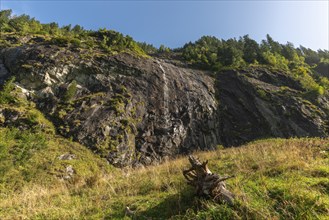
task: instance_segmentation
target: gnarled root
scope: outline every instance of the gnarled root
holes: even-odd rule
[[[189,157],[189,161],[192,167],[182,172],[188,184],[196,188],[196,192],[198,196],[204,196],[209,197],[213,199],[217,202],[223,202],[228,204],[233,205],[234,201],[234,195],[228,190],[226,188],[224,181],[230,178],[235,177],[233,176],[221,177],[218,175],[211,172],[207,166],[208,160],[202,163],[196,158],[190,155]]]

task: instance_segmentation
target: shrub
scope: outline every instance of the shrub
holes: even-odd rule
[[[11,77],[4,85],[2,91],[0,91],[0,104],[6,104],[15,102],[16,100],[15,96],[12,93],[12,92],[15,88],[14,81],[15,81],[15,77]]]
[[[74,98],[75,95],[77,90],[77,84],[75,80],[73,80],[69,85],[66,92],[65,91],[64,97],[65,98],[63,98],[65,102],[67,102]]]
[[[265,63],[277,68],[282,69],[288,70],[288,60],[287,60],[282,56],[281,55],[276,53],[274,54],[269,51],[267,51],[262,54],[263,58],[265,61]]]
[[[267,95],[265,91],[262,89],[257,89],[256,91],[259,97],[263,99],[267,99]]]
[[[29,159],[36,150],[39,150],[46,147],[46,136],[42,133],[34,133],[30,131],[26,131],[22,132],[17,132],[15,137],[18,141],[18,144],[12,148],[11,152],[14,156],[14,163],[19,163],[24,162],[24,161]]]
[[[324,91],[324,87],[320,88],[320,86],[314,79],[310,74],[311,74],[308,68],[304,67],[301,66],[293,70],[294,74],[295,74],[294,76],[301,84],[304,89],[308,92],[313,92],[320,95],[323,95]]]
[[[324,87],[320,86],[319,86],[317,90],[318,94],[320,95],[324,95],[325,90]]]
[[[51,38],[51,43],[52,43],[61,47],[65,47],[68,46],[69,41],[70,42],[69,38],[65,37],[56,37],[52,39]]]
[[[75,38],[74,38],[70,40],[70,42],[72,46],[77,48],[81,46],[81,41],[79,39]]]

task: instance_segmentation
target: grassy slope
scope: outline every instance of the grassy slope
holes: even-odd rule
[[[1,93],[0,98],[6,97],[0,106],[0,219],[129,219],[125,214],[125,207],[128,206],[135,211],[134,219],[208,219],[328,219],[329,213],[329,139],[271,139],[259,141],[238,148],[220,149],[216,151],[195,153],[203,160],[208,159],[211,170],[222,175],[236,174],[236,178],[227,181],[229,189],[236,194],[236,204],[232,207],[216,204],[206,200],[195,198],[193,189],[186,185],[181,171],[189,166],[187,158],[180,158],[155,166],[137,169],[127,168],[122,170],[113,168],[105,161],[84,147],[67,139],[56,136],[53,125],[29,102]],[[66,153],[74,154],[76,158],[72,160],[59,160],[59,156]],[[72,178],[62,180],[68,174],[67,169],[71,165],[74,171]],[[17,127],[25,128],[21,132]],[[13,120],[8,128],[8,121]]]
[[[37,134],[19,133],[16,129],[0,128],[1,167],[0,190],[0,219],[117,219],[128,218],[125,214],[125,207],[129,206],[135,213],[136,219],[146,219],[150,216],[154,219],[220,219],[328,219],[329,211],[329,140],[313,139],[272,139],[255,142],[239,148],[221,149],[214,152],[196,153],[202,159],[208,159],[211,170],[220,174],[234,174],[238,177],[227,181],[228,187],[237,195],[237,201],[234,207],[215,204],[210,201],[194,198],[193,189],[186,185],[182,175],[182,168],[189,166],[186,158],[177,159],[160,165],[136,170],[129,168],[121,170],[110,168],[105,161],[96,156],[82,146],[49,134],[41,133]],[[68,165],[72,165],[75,171],[74,177],[69,180],[61,180]],[[30,147],[27,151],[29,155],[22,159],[17,152],[17,146],[23,147],[22,140]],[[74,153],[78,157],[73,160],[59,160],[58,156],[67,152]]]

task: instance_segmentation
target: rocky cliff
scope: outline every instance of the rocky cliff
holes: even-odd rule
[[[223,71],[217,74],[189,68],[178,62],[156,58],[136,56],[125,53],[109,56],[86,50],[65,48],[41,43],[0,49],[0,80],[2,84],[7,77],[15,76],[17,86],[21,88],[22,96],[36,103],[37,107],[54,123],[58,133],[81,143],[106,158],[112,164],[119,166],[149,164],[195,150],[204,150],[213,149],[218,145],[235,146],[245,142],[265,137],[320,136],[328,136],[329,97],[325,94],[317,97],[306,97],[301,85],[284,72],[260,67]]]

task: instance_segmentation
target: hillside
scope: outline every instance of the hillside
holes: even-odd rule
[[[136,168],[127,168],[119,169],[109,165],[107,161],[80,144],[56,135],[54,127],[32,103],[19,96],[21,90],[12,88],[14,84],[8,83],[0,94],[1,99],[0,158],[0,219],[131,219],[208,219],[327,219],[329,212],[329,172],[328,168],[329,156],[329,139],[312,138],[296,139],[270,139],[258,141],[239,147],[226,149],[219,145],[216,150],[205,152],[194,152],[203,160],[208,159],[211,170],[222,175],[233,175],[237,177],[227,181],[228,187],[236,196],[235,206],[220,205],[205,199],[195,197],[194,189],[186,184],[181,171],[189,166],[186,156],[165,162],[160,165]],[[126,214],[126,205],[133,211],[133,216]]]
[[[201,153],[196,153],[200,158],[209,160],[209,167],[214,171],[220,174],[236,174],[235,178],[227,181],[229,189],[236,194],[236,201],[234,206],[220,205],[204,199],[197,199],[194,195],[194,190],[186,184],[182,174],[182,169],[188,167],[188,159],[183,157],[160,165],[137,169],[127,168],[122,170],[112,168],[104,161],[82,146],[59,137],[41,132],[36,134],[19,132],[15,129],[1,128],[1,170],[0,219],[131,219],[125,213],[126,206],[134,211],[133,218],[138,219],[274,219],[326,219],[329,214],[329,150],[329,139],[271,139],[255,142],[238,148],[220,149],[211,152]]]
[[[74,49],[70,46],[51,45],[47,41],[39,43],[28,43],[3,48],[0,53],[1,79],[5,80],[14,76],[16,85],[21,88],[26,99],[35,103],[37,108],[54,124],[57,133],[64,137],[72,139],[86,146],[96,153],[107,158],[110,163],[119,167],[132,165],[156,163],[166,158],[196,150],[214,149],[217,145],[236,146],[259,138],[278,137],[328,137],[328,123],[329,101],[328,90],[316,83],[309,73],[297,77],[290,70],[280,69],[262,65],[251,65],[243,67],[226,69],[216,72],[186,67],[183,62],[160,58],[140,56],[127,51],[116,54],[101,53],[96,49],[89,52],[84,49]]]
[[[43,24],[27,15],[15,16],[8,10],[0,13],[0,219],[233,219],[328,219],[329,211],[329,52],[325,50],[314,51],[304,47],[295,48],[291,43],[279,44],[268,35],[260,44],[246,36],[237,39],[222,40],[214,37],[205,36],[193,43],[187,43],[181,48],[172,49],[162,46],[158,49],[146,43],[135,42],[132,38],[112,30],[101,29],[97,31],[85,30],[80,25],[59,27],[57,23]],[[228,187],[236,196],[236,204],[230,206],[195,197],[194,191],[186,184],[181,171],[188,166],[186,154],[197,154],[203,160],[208,159],[211,170],[224,175],[234,174],[236,177],[227,181]],[[135,214],[127,214],[125,210],[127,205]]]

